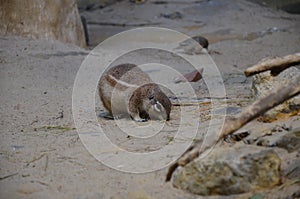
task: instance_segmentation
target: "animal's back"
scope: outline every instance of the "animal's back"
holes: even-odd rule
[[[126,102],[130,91],[134,90],[140,86],[147,83],[151,83],[152,81],[149,76],[138,67],[133,64],[123,64],[112,67],[105,72],[100,79],[98,87],[99,91],[99,94],[105,108],[112,114],[112,96],[113,98],[114,110],[114,114],[121,114],[127,112],[127,104]]]

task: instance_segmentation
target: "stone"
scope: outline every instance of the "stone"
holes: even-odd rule
[[[23,36],[35,39],[39,39],[58,40],[65,43],[71,43],[85,48],[85,38],[82,23],[80,18],[75,0],[62,0],[58,1],[48,0],[25,0],[21,1],[15,0],[11,0],[7,1],[1,1],[0,12],[1,16],[0,21],[0,36]]]
[[[222,148],[216,148],[208,155],[203,158],[198,158],[190,163],[174,174],[173,185],[178,188],[185,190],[191,193],[208,196],[209,195],[226,195],[239,194],[248,192],[263,188],[271,188],[276,185],[280,184],[281,175],[280,170],[281,160],[277,154],[273,150],[254,146],[247,146],[243,145],[238,147]]]
[[[177,11],[167,14],[161,14],[162,17],[169,19],[182,19],[183,17],[181,13]]]
[[[270,93],[279,88],[285,85],[289,85],[289,82],[293,81],[296,77],[300,75],[300,70],[295,67],[290,67],[282,72],[276,76],[271,76],[270,71],[267,71],[263,73],[258,74],[253,77],[252,90],[254,100],[256,100],[266,96]],[[291,99],[286,101],[270,110],[263,115],[260,119],[265,122],[271,122],[278,119],[288,117],[291,115],[300,114],[300,94]]]
[[[293,132],[288,133],[285,135],[280,138],[282,139],[277,140],[276,145],[277,147],[286,149],[289,153],[296,151],[298,151],[300,154],[300,128],[297,128],[292,131]]]
[[[40,188],[32,183],[25,183],[18,187],[17,191],[16,189],[17,193],[18,193],[22,195],[30,195],[36,192],[41,191],[41,188]]]

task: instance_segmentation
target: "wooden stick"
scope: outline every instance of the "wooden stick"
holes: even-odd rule
[[[278,89],[267,96],[256,101],[251,105],[235,117],[236,118],[226,120],[220,136],[219,137],[215,136],[211,136],[207,139],[201,144],[198,142],[192,145],[173,165],[171,165],[166,176],[166,181],[170,180],[174,171],[180,166],[184,166],[196,158],[202,153],[206,150],[210,148],[215,144],[221,140],[226,136],[233,133],[252,120],[261,115],[270,109],[295,96],[300,94],[300,75],[295,80],[290,83],[287,87],[283,87]]]
[[[287,68],[295,65],[300,64],[300,53],[295,53],[297,54],[293,54],[282,57],[278,57],[269,59],[264,59],[255,65],[251,67],[246,69],[245,72],[244,72],[247,77],[250,76],[269,70],[271,70],[271,75],[277,76],[275,75],[277,75],[282,71]]]
[[[228,135],[232,133],[243,126],[250,121],[261,115],[269,110],[274,107],[295,96],[299,94],[300,92],[300,76],[299,76],[287,86],[286,87],[282,87],[269,94],[269,95],[256,101],[239,114],[238,113],[237,117],[226,122],[226,124],[223,129],[220,138],[224,138],[227,134]]]

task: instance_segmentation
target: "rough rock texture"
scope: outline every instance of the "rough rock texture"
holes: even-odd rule
[[[291,153],[296,151],[300,152],[300,128],[298,127],[292,128],[285,125],[281,125],[283,126],[275,126],[267,130],[261,131],[263,130],[255,130],[251,132],[250,136],[246,137],[244,141],[245,143],[253,145],[269,147],[276,147],[284,149],[288,152]]]
[[[282,72],[277,76],[271,76],[269,71],[255,75],[253,78],[253,83],[252,87],[254,98],[255,100],[265,96],[272,92],[276,89],[289,84],[289,82],[293,80],[298,76],[300,75],[300,71],[297,67],[292,67],[287,69]],[[264,121],[272,121],[277,119],[280,118],[285,115],[296,114],[299,112],[300,108],[300,95],[297,96],[291,99],[272,109],[263,115],[261,119]]]
[[[286,149],[289,152],[293,152],[298,150],[299,153],[300,151],[300,129],[298,128],[292,132],[288,133],[285,135],[280,138],[282,139],[277,140],[276,145],[278,147]]]
[[[82,47],[85,47],[85,39],[82,25],[75,0],[62,0],[58,1],[48,0],[26,0],[22,1],[14,0],[0,0],[0,35],[4,36],[8,35],[25,36],[33,38],[53,39],[61,41],[65,43],[72,43]]]
[[[203,159],[199,158],[186,166],[184,168],[174,175],[173,185],[180,188],[195,194],[206,195],[213,195],[217,194],[222,195],[227,195],[243,193],[262,188],[269,188],[279,184],[280,182],[280,165],[281,161],[277,154],[273,150],[267,149],[262,150],[261,147],[245,146],[243,147],[235,147],[226,149],[222,148],[215,149],[214,151]]]

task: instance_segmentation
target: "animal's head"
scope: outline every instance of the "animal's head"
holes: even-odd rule
[[[168,97],[161,91],[157,85],[150,84],[148,89],[147,90],[146,98],[144,101],[144,108],[147,112],[149,115],[150,119],[167,120],[171,119],[170,118],[171,107],[171,103]]]

